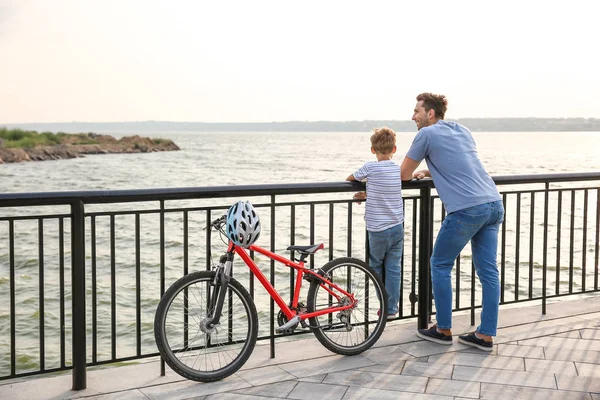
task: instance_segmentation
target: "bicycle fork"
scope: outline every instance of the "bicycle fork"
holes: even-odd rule
[[[213,310],[212,315],[207,317],[202,324],[208,332],[212,331],[214,327],[220,324],[220,319],[230,279],[233,264],[234,252],[228,252],[222,256],[218,265],[213,283],[214,289],[208,306],[208,310]]]

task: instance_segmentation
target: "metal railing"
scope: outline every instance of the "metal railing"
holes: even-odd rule
[[[361,208],[346,193],[364,189],[361,183],[340,182],[276,185],[44,193],[0,194],[0,321],[0,380],[73,368],[73,390],[86,387],[86,366],[126,361],[157,355],[152,329],[154,311],[159,298],[174,280],[194,269],[211,269],[213,256],[224,248],[209,233],[209,221],[225,211],[233,199],[250,198],[258,209],[264,226],[260,243],[269,243],[271,251],[284,252],[287,245],[325,242],[327,250],[310,257],[310,267],[317,267],[338,256],[353,256],[368,260],[368,245]],[[549,298],[598,291],[599,228],[600,224],[600,186],[581,185],[587,181],[600,181],[600,173],[496,176],[506,210],[506,216],[500,232],[499,258],[502,304],[541,300],[544,314]],[[403,184],[406,219],[399,318],[417,318],[419,327],[426,327],[433,310],[428,261],[445,212],[430,180]],[[472,325],[480,302],[480,291],[468,247],[458,258],[454,270],[455,310],[470,310]],[[261,312],[269,304],[270,314],[262,314],[260,339],[269,339],[274,357],[276,314],[273,303],[262,290],[254,289],[254,277],[239,266],[234,274],[249,290]],[[286,268],[277,268],[272,260],[267,267],[270,279],[282,293],[291,294],[294,278]]]

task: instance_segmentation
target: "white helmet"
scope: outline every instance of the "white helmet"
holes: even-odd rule
[[[239,201],[230,207],[227,213],[226,234],[227,236],[235,245],[246,248],[255,243],[259,236],[261,230],[259,217],[250,201]]]

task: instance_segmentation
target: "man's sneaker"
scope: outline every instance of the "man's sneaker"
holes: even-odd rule
[[[458,337],[458,341],[466,345],[472,346],[484,351],[493,351],[493,342],[488,342],[484,340],[477,337],[474,332],[467,335],[462,335]]]
[[[423,339],[434,342],[439,344],[448,345],[452,345],[452,335],[446,335],[442,333],[437,331],[437,324],[428,329],[418,329],[417,336]]]

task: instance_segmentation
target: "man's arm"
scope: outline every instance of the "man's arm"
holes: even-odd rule
[[[352,173],[350,176],[349,175],[347,179],[346,177],[346,181],[356,181],[356,179]]]
[[[415,172],[416,168],[419,166],[420,162],[412,159],[406,156],[405,157],[401,166],[401,181],[409,181],[414,178],[419,179],[426,177],[432,177],[427,169]]]

